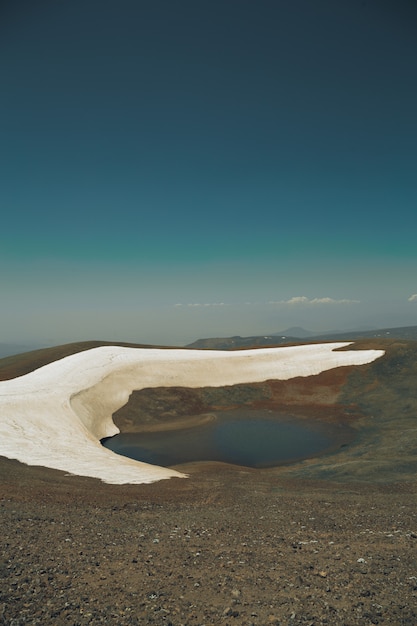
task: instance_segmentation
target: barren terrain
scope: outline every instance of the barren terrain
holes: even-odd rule
[[[157,624],[164,625],[255,624],[362,624],[417,624],[417,516],[416,497],[417,441],[417,343],[406,341],[366,340],[355,343],[355,348],[386,349],[385,357],[359,368],[344,367],[304,379],[219,388],[191,389],[177,388],[145,390],[133,393],[128,404],[114,416],[121,430],[138,430],[200,419],[209,410],[243,407],[284,409],[286,414],[350,425],[358,434],[348,446],[316,459],[267,470],[258,470],[215,464],[198,464],[176,468],[189,474],[189,479],[170,479],[147,485],[108,485],[94,479],[69,476],[55,470],[27,466],[8,459],[0,459],[1,497],[0,623],[16,626],[22,624]],[[0,375],[4,380],[91,344],[41,351],[0,360]]]

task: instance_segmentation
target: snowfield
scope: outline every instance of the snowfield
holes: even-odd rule
[[[232,352],[177,349],[146,349],[105,346],[78,353],[49,364],[22,377],[0,382],[0,455],[28,464],[57,469],[76,475],[94,477],[108,483],[121,484],[149,483],[162,479],[187,476],[174,470],[135,461],[116,454],[100,445],[100,439],[117,434],[118,430],[112,420],[112,414],[127,402],[132,391],[150,387],[182,386],[187,387],[220,386],[264,381],[274,379],[285,380],[299,376],[311,376],[336,367],[370,363],[384,354],[383,350],[335,351],[352,343],[341,342],[248,350]]]

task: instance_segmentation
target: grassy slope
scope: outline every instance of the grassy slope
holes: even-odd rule
[[[371,348],[378,346],[386,350],[386,355],[371,364],[353,369],[340,393],[339,401],[342,405],[355,407],[363,416],[356,425],[359,437],[349,447],[335,455],[305,463],[294,469],[289,469],[289,473],[298,477],[330,478],[343,481],[352,480],[377,482],[381,483],[395,481],[415,482],[417,465],[417,342],[389,340],[379,341],[364,340],[354,345],[358,348]]]

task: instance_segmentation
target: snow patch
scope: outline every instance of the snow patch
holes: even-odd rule
[[[301,345],[290,347],[266,348],[233,352],[178,349],[150,349],[104,346],[75,354],[49,364],[22,377],[0,382],[0,455],[26,463],[61,470],[72,474],[98,478],[107,483],[122,484],[150,483],[162,479],[186,476],[176,471],[132,460],[115,454],[100,444],[100,439],[117,434],[118,430],[112,419],[112,414],[127,402],[132,391],[150,387],[183,386],[187,387],[220,386],[264,381],[272,379],[285,380],[298,376],[311,376],[332,368],[370,363],[384,354],[382,350],[333,351],[348,345],[352,342],[333,343]]]

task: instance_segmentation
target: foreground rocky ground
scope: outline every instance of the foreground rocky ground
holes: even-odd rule
[[[218,625],[410,625],[417,625],[417,514],[415,469],[417,445],[416,346],[412,342],[387,344],[387,357],[354,373],[347,368],[309,380],[230,388],[223,391],[201,390],[197,394],[178,389],[141,395],[115,418],[127,429],[138,429],[146,421],[140,412],[146,405],[147,428],[160,427],[163,420],[178,419],[218,407],[252,406],[282,408],[298,416],[347,423],[358,432],[356,439],[344,449],[316,459],[281,468],[258,470],[209,464],[179,468],[189,472],[190,479],[171,479],[150,485],[128,486],[110,485],[0,458],[1,559],[0,564],[0,624],[73,625],[95,624]]]
[[[160,625],[297,624],[393,624],[414,626],[417,622],[417,511],[414,485],[376,486],[284,481],[272,471],[205,468],[205,472],[194,470],[188,480],[173,479],[145,486],[108,486],[93,480],[62,476],[57,472],[25,467],[12,461],[1,461],[3,483],[1,503],[0,623],[9,625],[34,624],[156,624]]]

